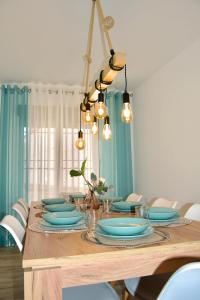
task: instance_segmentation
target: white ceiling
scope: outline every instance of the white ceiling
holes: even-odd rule
[[[0,81],[38,81],[54,83],[81,84],[83,69],[82,56],[85,52],[91,0],[0,0],[0,36],[1,40],[0,55]],[[115,50],[127,52],[129,85],[130,89],[141,83],[145,79],[200,37],[200,0],[102,0],[105,15],[112,15],[116,22],[111,34]],[[95,32],[94,63],[93,70],[97,70],[103,59],[99,32],[97,26]],[[115,82],[115,87],[123,87],[123,77],[121,74]]]

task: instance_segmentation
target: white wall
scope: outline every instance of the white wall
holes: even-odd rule
[[[137,192],[142,193],[147,199],[157,196],[162,196],[171,199],[177,199],[180,205],[187,201],[200,202],[200,40],[199,40],[176,57],[161,69],[152,75],[152,76],[136,89],[135,112],[135,123],[134,128],[135,164],[136,188]]]

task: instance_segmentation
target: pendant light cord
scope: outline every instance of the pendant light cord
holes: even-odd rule
[[[125,69],[124,67],[125,73],[125,92],[127,92],[127,67],[125,63]]]
[[[81,108],[80,111],[80,121],[79,119],[80,123],[80,132],[81,130]]]
[[[88,93],[89,86],[90,72],[90,65],[92,61],[91,54],[92,56],[92,51],[93,35],[94,27],[95,9],[95,5],[96,5],[99,21],[100,28],[103,38],[104,34],[110,51],[112,48],[112,44],[109,33],[105,26],[103,24],[105,18],[103,12],[102,6],[101,5],[100,0],[92,0],[92,5],[90,21],[88,35],[87,48],[85,56],[84,54],[85,64],[83,80],[83,85],[85,88],[85,92]],[[102,40],[102,42],[104,50],[104,56],[106,53],[104,38]]]
[[[113,47],[112,46],[112,44],[109,33],[105,26],[103,26],[103,23],[105,18],[103,12],[102,6],[101,5],[100,0],[96,0],[97,8],[100,19],[100,23],[102,27],[103,31],[105,34],[105,35],[108,45],[110,51]]]
[[[92,3],[91,15],[90,20],[88,35],[87,48],[86,55],[84,56],[85,62],[85,69],[83,81],[83,85],[85,86],[85,93],[88,93],[89,84],[90,66],[90,65],[92,61],[91,57],[92,51],[93,32],[94,26],[95,8],[96,1],[93,0]]]

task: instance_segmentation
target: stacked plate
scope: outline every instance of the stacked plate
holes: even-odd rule
[[[152,228],[149,224],[148,220],[141,218],[109,218],[107,219],[102,219],[97,222],[97,225],[95,230],[95,234],[98,236],[111,239],[120,240],[131,240],[139,238],[142,238],[150,235],[154,232]]]
[[[75,210],[76,206],[75,208],[75,205],[68,203],[63,203],[61,204],[49,204],[44,206],[45,209],[50,212],[66,212],[64,211],[69,212]]]
[[[172,223],[177,221],[180,217],[177,210],[172,208],[158,207],[151,207],[153,208],[149,208],[146,213],[146,218],[150,220],[153,223]]]
[[[130,212],[135,211],[135,207],[137,206],[141,206],[141,203],[137,202],[120,201],[118,202],[113,202],[112,205],[112,211],[121,212]]]
[[[48,212],[43,214],[43,217],[41,221],[40,219],[40,224],[44,230],[55,231],[69,230],[76,229],[81,229],[86,226],[83,217],[81,213],[75,210],[74,211],[56,212]]]
[[[41,202],[45,205],[57,204],[61,204],[65,203],[65,199],[61,198],[44,198],[46,199],[42,199]]]
[[[109,200],[114,203],[115,202],[123,202],[123,197],[111,196],[98,196],[98,200],[103,203],[104,201]]]

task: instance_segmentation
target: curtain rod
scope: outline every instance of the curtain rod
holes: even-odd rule
[[[70,94],[74,95],[75,91],[76,90],[66,90],[63,88],[61,88],[61,93],[64,94]],[[47,90],[43,89],[45,90],[41,90],[45,92],[48,91],[49,95],[50,94],[54,93],[57,94],[59,93],[59,89],[45,89]],[[81,95],[84,95],[84,92],[83,91],[79,91],[80,96]],[[32,92],[32,88],[28,88],[28,92],[30,93]],[[36,90],[34,91],[39,92],[39,89],[37,88],[34,89]]]
[[[72,96],[75,92],[75,90],[65,90],[65,88],[55,89],[48,88],[41,90],[44,92],[48,91],[49,94],[56,93],[54,94],[58,94],[60,89],[62,91],[62,93],[67,94],[72,94]],[[33,89],[34,88],[29,88],[28,86],[28,93],[31,93]],[[38,92],[42,89],[41,88],[37,88],[36,86],[35,91]],[[81,91],[80,89],[79,94],[84,95],[84,91]],[[17,84],[13,84],[13,88],[15,86],[17,86]],[[27,86],[25,85],[18,88],[24,88],[22,87]],[[2,83],[0,86],[0,90],[2,88],[1,85],[2,87]],[[10,84],[6,84],[4,85],[8,85]]]
[[[75,95],[74,94],[77,90],[74,89],[70,90],[64,90],[68,88],[66,87],[67,88],[61,87],[60,89],[63,92],[61,93],[66,95],[69,94]],[[59,89],[56,89],[47,88],[43,90],[45,92],[46,90],[50,94],[54,93],[57,94],[59,93]],[[27,85],[28,87],[28,92],[29,94],[32,93],[32,88]],[[42,87],[36,87],[34,88],[35,90],[36,92],[40,92],[39,91]],[[117,93],[118,92],[123,92],[120,90],[112,90],[109,92],[113,92],[113,91]],[[79,94],[82,95],[84,95],[84,91],[79,90]],[[129,93],[131,97],[133,97],[135,93],[131,92]],[[11,84],[14,86],[16,85],[17,87],[17,84]],[[4,84],[0,84],[0,88],[1,90],[1,85],[2,85]],[[8,85],[10,84],[6,84],[4,85]],[[26,85],[25,83],[24,86],[26,86]],[[23,87],[22,85],[21,87]]]

